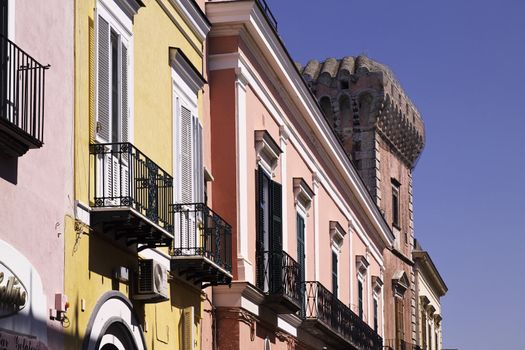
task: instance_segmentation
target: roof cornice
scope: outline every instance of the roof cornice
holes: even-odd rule
[[[427,251],[419,250],[415,250],[412,255],[415,262],[421,269],[421,271],[431,279],[432,286],[436,289],[440,297],[444,296],[447,292],[448,288],[445,283],[438,270]]]
[[[306,119],[311,129],[315,132],[317,140],[327,148],[332,149],[331,156],[334,163],[339,165],[345,175],[345,180],[350,184],[354,194],[371,214],[370,221],[378,232],[381,240],[387,247],[391,247],[395,238],[390,228],[384,219],[378,208],[344,150],[340,142],[326,121],[315,98],[303,79],[298,69],[283,43],[273,27],[269,24],[267,19],[253,0],[242,1],[206,2],[206,12],[213,26],[209,36],[235,35],[244,29],[252,38],[254,42],[261,48],[266,60],[272,63],[272,67],[276,67],[275,72],[282,77],[281,82],[287,90],[290,98],[301,112],[312,117]]]

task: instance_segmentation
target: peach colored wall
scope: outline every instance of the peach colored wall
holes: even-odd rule
[[[31,0],[16,0],[14,42],[22,49],[42,64],[52,66],[46,72],[45,91],[44,144],[42,148],[30,150],[24,155],[18,158],[6,158],[0,155],[0,202],[2,206],[0,213],[0,239],[4,240],[28,258],[40,275],[49,308],[54,306],[54,294],[63,292],[64,230],[64,215],[72,215],[73,166],[72,161],[73,88],[73,2],[64,0],[35,1]],[[60,323],[47,320],[48,327],[48,344],[50,349],[59,349],[62,345],[62,327]],[[14,2],[9,1],[10,11]]]
[[[237,135],[235,116],[236,110],[235,73],[233,69],[210,71],[209,77],[210,89],[212,153],[213,174],[215,178],[213,185],[213,207],[225,216],[234,227],[234,237],[237,235],[237,206],[246,206],[248,225],[248,258],[252,263],[255,271],[255,233],[256,229],[255,200],[256,191],[255,174],[257,163],[254,141],[254,130],[266,130],[276,142],[280,144],[280,127],[278,119],[265,105],[253,87],[247,84],[246,91],[246,145],[238,145],[247,149],[246,169],[240,169],[247,174],[247,187],[238,190],[247,192],[246,203],[236,203],[238,154],[236,150]],[[364,228],[370,242],[378,248],[368,247],[379,251],[384,248],[376,231],[370,229],[370,215],[341,180],[341,174],[327,158],[325,154],[331,150],[320,150],[320,146],[311,140],[311,133],[304,121],[307,116],[300,115],[289,109],[288,102],[281,97],[287,92],[278,91],[273,77],[269,76],[267,70],[259,65],[257,54],[252,54],[242,40],[234,36],[220,38],[212,36],[207,44],[211,55],[230,53],[238,51],[247,57],[247,64],[251,66],[258,81],[268,93],[279,114],[293,130],[300,142],[312,155],[311,159],[335,185],[330,189],[336,192],[351,209],[358,226]],[[327,189],[320,185],[316,198],[307,213],[306,222],[306,232],[307,280],[319,280],[329,291],[332,287],[331,274],[331,260],[330,221],[338,221],[344,229],[348,231],[349,220]],[[313,171],[300,153],[296,141],[288,140],[286,148],[286,164],[282,164],[282,156],[274,173],[273,180],[285,185],[286,191],[282,193],[286,200],[287,221],[283,227],[283,238],[287,243],[289,255],[297,259],[296,230],[296,211],[293,194],[293,177],[302,177],[313,190]],[[355,232],[346,233],[339,259],[339,298],[349,306],[351,298],[357,304],[357,278],[355,272],[355,255],[367,255],[367,247]],[[368,314],[368,302],[373,299],[369,281],[371,274],[380,275],[381,262],[374,259],[370,253],[367,259],[370,263],[368,276],[365,282],[365,319],[373,327],[373,321]],[[256,345],[250,338],[250,328],[240,321],[239,326],[239,349],[263,346],[258,343],[259,337],[255,336]],[[319,275],[315,276],[315,241],[314,234],[316,210],[318,210],[319,246]],[[281,179],[281,166],[286,166],[286,178]],[[382,306],[380,302],[379,309],[381,315]],[[235,252],[237,243],[234,238]],[[234,258],[234,270],[236,265]]]

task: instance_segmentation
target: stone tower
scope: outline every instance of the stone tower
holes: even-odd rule
[[[413,225],[412,172],[423,149],[425,140],[424,123],[419,113],[389,68],[364,56],[350,56],[340,59],[330,58],[322,62],[312,60],[304,67],[300,67],[302,74],[318,101],[328,121],[339,138],[346,152],[351,159],[396,237],[393,249],[384,253],[385,263],[385,271],[383,276],[385,287],[385,345],[396,349],[403,347],[399,342],[414,343],[415,337],[415,303],[414,276],[412,268],[412,255],[414,238]]]

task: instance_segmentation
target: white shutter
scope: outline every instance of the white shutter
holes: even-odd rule
[[[96,129],[98,138],[103,142],[109,142],[110,138],[110,70],[110,27],[108,22],[101,16],[97,16],[97,101],[97,125]]]
[[[129,126],[129,106],[128,93],[129,95],[128,86],[129,63],[128,56],[128,50],[126,46],[122,42],[121,47],[121,110],[121,142],[128,142],[129,140],[128,132]]]
[[[192,120],[192,116],[190,110],[181,105],[181,114],[180,118],[181,122],[180,138],[181,152],[180,167],[181,177],[180,175],[181,197],[181,203],[193,203],[193,168],[192,151],[193,145]]]
[[[101,175],[99,178],[104,180],[98,184],[102,187],[100,192],[105,199],[104,206],[109,206],[114,205],[114,201],[110,198],[114,196],[114,192],[113,165],[114,167],[113,160],[114,158],[110,152],[106,150],[107,153],[100,155],[98,159],[100,164],[99,169]]]
[[[195,202],[204,202],[204,178],[203,161],[202,128],[198,118],[194,118],[195,120],[195,140],[196,138],[195,147],[195,164],[194,162],[195,170],[195,175],[196,191]]]

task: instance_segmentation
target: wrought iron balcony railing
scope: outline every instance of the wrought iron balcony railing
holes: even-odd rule
[[[320,283],[316,281],[305,282],[305,300],[302,311],[302,315],[307,325],[312,323],[320,323],[326,329],[336,334],[343,340],[354,348],[362,350],[383,350],[382,338],[347,306],[343,303]]]
[[[267,297],[267,301],[276,311],[285,313],[294,312],[300,309],[301,303],[301,293],[300,266],[293,258],[283,251],[264,251],[257,255],[257,266],[259,267],[257,273],[257,287],[265,293]]]
[[[173,234],[173,217],[169,211],[169,206],[173,198],[173,178],[165,171],[143,153],[130,143],[91,144],[90,152],[94,159],[94,189],[93,206],[96,212],[111,213],[102,219],[109,226],[113,227],[115,231],[122,233],[130,238],[127,243],[139,243],[149,245],[169,245],[171,238],[165,236]],[[131,212],[137,225],[130,224],[130,219],[124,215],[116,219],[115,211]],[[100,208],[104,211],[96,211]]]
[[[385,339],[384,342],[383,350],[424,350],[424,348],[423,348],[418,345],[404,341],[405,340],[389,339]]]
[[[30,148],[39,148],[43,145],[45,72],[50,67],[42,65],[14,43],[0,34],[0,148],[8,154],[18,156],[22,155]]]
[[[273,28],[277,31],[277,27],[278,23],[266,1],[267,0],[257,0],[258,5],[261,9],[269,22]]]
[[[210,285],[231,284],[232,256],[232,240],[231,225],[203,203],[184,203],[170,205],[174,219],[174,239],[171,251],[172,259],[172,270],[177,270],[182,275],[198,283],[206,283]]]

